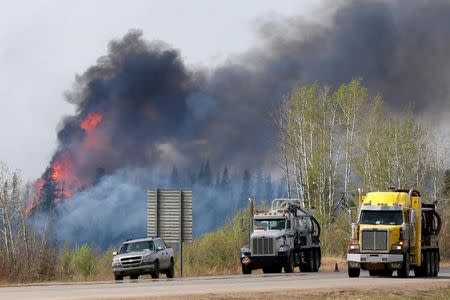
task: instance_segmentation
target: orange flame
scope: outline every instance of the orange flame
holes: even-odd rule
[[[97,113],[89,113],[88,115],[83,121],[80,125],[80,126],[86,133],[84,144],[87,149],[101,149],[103,145],[103,141],[102,136],[95,132],[94,131],[102,120],[103,120],[103,116],[101,114]]]
[[[83,129],[87,132],[89,133],[93,131],[103,119],[103,117],[101,114],[97,113],[89,113],[87,117],[83,120],[80,126]]]

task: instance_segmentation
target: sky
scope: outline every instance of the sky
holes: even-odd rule
[[[81,74],[106,52],[109,40],[120,38],[131,29],[143,29],[145,40],[162,40],[179,50],[186,63],[190,65],[210,66],[221,64],[230,56],[244,52],[258,41],[255,32],[260,20],[295,15],[309,15],[319,7],[319,1],[302,1],[288,0],[276,1],[264,0],[240,1],[236,0],[222,1],[193,0],[189,1],[118,1],[114,0],[88,1],[46,1],[42,0],[26,1],[0,1],[0,136],[2,140],[0,151],[0,160],[13,169],[20,169],[25,180],[33,180],[41,175],[56,147],[56,132],[63,116],[73,113],[74,107],[65,101],[64,92],[70,89],[77,74]]]

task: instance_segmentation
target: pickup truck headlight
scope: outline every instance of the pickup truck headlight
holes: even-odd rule
[[[120,267],[121,265],[120,260],[118,259],[113,259],[112,263],[112,267]]]
[[[146,254],[142,257],[142,261],[145,262],[152,262],[155,258],[154,256],[154,252],[151,253],[147,254]]]
[[[348,253],[359,253],[360,249],[360,247],[359,243],[350,243],[348,247]]]

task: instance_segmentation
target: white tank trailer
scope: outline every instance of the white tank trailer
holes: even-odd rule
[[[301,272],[318,272],[321,264],[320,233],[320,227],[318,221],[310,214],[303,209],[300,200],[296,199],[277,199],[273,200],[269,211],[259,211],[254,215],[253,202],[249,198],[250,228],[249,244],[241,248],[241,261],[243,274],[251,274],[253,270],[262,268],[264,273],[280,273],[283,268],[285,273],[292,273],[297,265]]]

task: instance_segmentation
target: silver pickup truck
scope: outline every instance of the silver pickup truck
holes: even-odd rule
[[[123,280],[124,276],[130,276],[130,279],[138,279],[139,275],[150,274],[152,278],[159,278],[160,273],[166,274],[167,278],[174,278],[174,254],[173,249],[166,244],[161,238],[154,237],[152,238],[146,238],[130,240],[127,241],[122,244],[119,251],[113,253],[112,266],[115,280]]]

